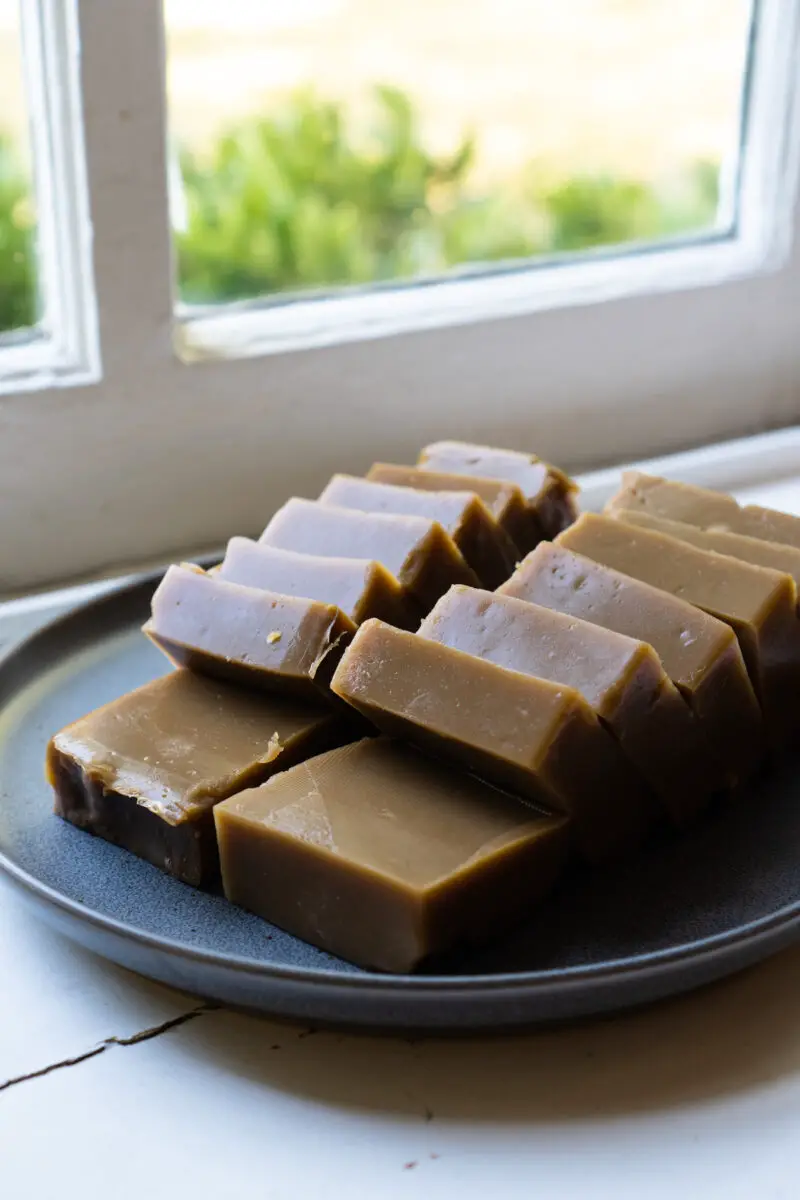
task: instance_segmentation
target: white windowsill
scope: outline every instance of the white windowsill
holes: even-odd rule
[[[48,335],[34,330],[30,339],[14,342],[0,343],[0,395],[54,388],[95,384],[101,379],[98,347],[77,345],[78,338],[69,336],[63,345]]]
[[[735,493],[740,499],[777,508],[800,515],[800,431],[798,427],[717,444],[678,454],[630,463],[577,476],[581,489],[581,504],[587,510],[599,510],[618,487],[621,471],[633,465],[652,473]],[[163,557],[115,566],[109,571],[80,582],[61,587],[0,597],[0,617],[79,604],[132,582],[144,573],[165,569],[169,562],[222,555],[222,546],[206,545],[179,549],[167,560]],[[230,536],[242,531],[230,530]]]
[[[425,281],[404,287],[360,291],[284,303],[246,302],[192,314],[191,308],[180,309],[175,351],[187,362],[248,357],[310,349],[401,334],[501,319],[569,307],[579,307],[619,299],[715,285],[781,268],[789,243],[783,231],[766,246],[761,237],[741,237],[709,234],[706,241],[649,246],[645,244],[540,261],[529,268]]]

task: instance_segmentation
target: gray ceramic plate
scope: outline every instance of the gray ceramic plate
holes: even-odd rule
[[[113,961],[168,984],[232,1004],[304,1020],[372,1027],[455,1030],[503,1027],[615,1010],[688,989],[748,965],[794,940],[800,927],[800,765],[788,762],[760,782],[745,799],[718,808],[689,835],[662,838],[629,863],[606,870],[575,872],[527,926],[488,950],[455,956],[428,975],[394,977],[360,971],[227,904],[221,897],[197,893],[123,851],[81,833],[54,817],[42,767],[46,741],[55,730],[95,707],[164,672],[164,660],[139,632],[155,582],[148,579],[76,610],[35,634],[0,661],[0,868],[45,919],[69,937]]]

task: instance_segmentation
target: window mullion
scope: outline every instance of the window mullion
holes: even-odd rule
[[[173,296],[165,146],[165,63],[163,15],[160,0],[78,0],[81,59],[81,85],[93,233],[93,250],[104,372],[111,380],[137,366],[164,360],[171,338]]]

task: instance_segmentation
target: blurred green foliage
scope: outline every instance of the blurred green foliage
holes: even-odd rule
[[[472,177],[476,151],[474,138],[466,136],[450,156],[434,155],[424,144],[416,111],[407,96],[393,88],[377,87],[367,121],[357,123],[342,105],[302,91],[265,116],[249,118],[218,138],[209,151],[179,150],[183,213],[176,236],[179,293],[187,303],[212,303],[304,288],[366,283],[436,274],[461,264],[499,261],[663,237],[707,227],[715,220],[719,171],[713,163],[699,163],[667,188],[608,175],[580,176],[555,182],[533,164],[521,167],[519,178],[488,195],[477,190]],[[6,142],[0,141],[0,330],[32,322],[35,305],[35,285],[26,181]]]
[[[35,233],[29,182],[21,163],[9,139],[0,134],[0,331],[32,325],[36,318]]]
[[[179,156],[186,206],[186,229],[177,236],[178,272],[183,298],[190,302],[243,297],[313,285],[360,283],[416,275],[440,261],[440,235],[434,205],[451,210],[472,160],[472,143],[466,140],[451,158],[435,158],[421,145],[411,104],[400,92],[381,87],[376,91],[377,121],[357,140],[340,105],[299,93],[271,117],[250,119],[219,139],[208,157],[186,150]]]
[[[475,157],[474,139],[466,136],[450,157],[435,157],[424,146],[416,113],[408,97],[394,88],[375,88],[371,120],[358,129],[341,106],[306,93],[297,94],[269,116],[250,119],[219,139],[209,155],[185,150],[180,157],[186,208],[185,228],[177,235],[178,275],[183,299],[191,303],[250,297],[271,292],[433,275],[463,263],[498,261],[655,238],[710,225],[715,217],[717,168],[699,163],[669,194],[642,182],[606,176],[578,177],[546,186],[531,165],[522,171],[518,182],[493,195],[476,195],[469,181]]]

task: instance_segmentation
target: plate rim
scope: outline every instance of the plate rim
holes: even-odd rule
[[[359,969],[353,973],[324,968],[288,967],[280,964],[260,963],[241,955],[204,950],[190,944],[152,934],[76,901],[35,877],[0,851],[0,869],[11,882],[76,920],[161,954],[243,975],[303,985],[322,985],[340,990],[392,992],[398,990],[436,994],[448,989],[457,992],[504,991],[546,992],[549,988],[590,984],[601,986],[632,976],[645,976],[701,956],[705,961],[770,940],[800,924],[800,901],[726,932],[644,954],[596,964],[537,971],[501,972],[472,975],[423,975],[379,973]]]
[[[301,967],[257,961],[243,955],[213,951],[147,931],[84,904],[41,880],[0,849],[0,871],[11,884],[75,921],[164,956],[250,978],[309,987],[333,988],[340,992],[371,992],[434,995],[447,991],[475,995],[479,992],[545,994],[554,988],[571,990],[589,985],[600,988],[628,979],[647,978],[666,970],[679,970],[681,965],[697,958],[718,961],[753,948],[777,949],[791,940],[792,931],[800,941],[800,899],[737,927],[693,941],[604,962],[549,969],[462,975],[393,974],[357,969],[351,972],[319,967]],[[115,609],[121,600],[135,600],[137,593],[157,584],[164,572],[156,571],[126,579],[104,595],[71,605],[66,611],[47,621],[0,654],[0,711],[42,674],[40,667],[21,684],[6,685],[5,676],[15,664],[22,665],[33,649],[62,626],[85,626],[94,610]]]

